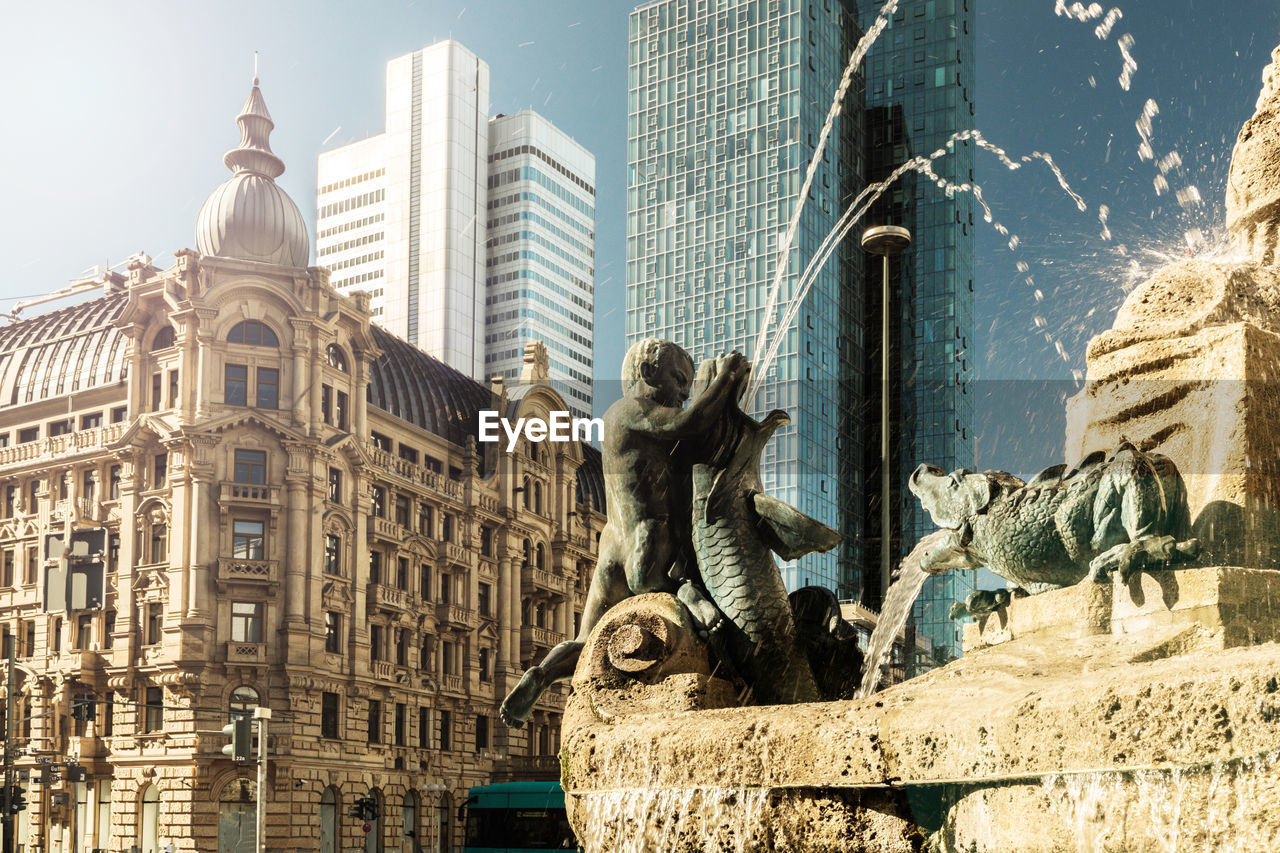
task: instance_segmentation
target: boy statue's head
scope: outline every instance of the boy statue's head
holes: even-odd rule
[[[622,367],[622,378],[624,394],[632,397],[644,397],[666,406],[680,406],[688,399],[694,376],[694,364],[692,359],[682,347],[670,341],[647,337],[635,343],[625,355]]]

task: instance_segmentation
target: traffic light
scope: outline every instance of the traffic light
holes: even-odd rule
[[[27,802],[25,798],[25,789],[17,785],[13,785],[7,792],[6,801],[9,814],[17,814],[23,811],[27,808]]]
[[[76,783],[86,781],[87,775],[86,767],[74,761],[68,761],[65,766],[65,777],[68,782]]]
[[[231,738],[231,742],[222,748],[223,754],[233,758],[234,760],[242,762],[251,760],[251,744],[252,736],[251,727],[252,723],[251,718],[247,716],[239,716],[231,723],[222,728],[222,733]]]
[[[377,800],[371,796],[367,796],[357,799],[353,805],[349,807],[347,814],[354,819],[366,821],[373,821],[379,819],[380,811],[378,805]]]
[[[61,777],[56,766],[51,763],[46,759],[41,759],[43,762],[40,767],[39,784],[46,787],[56,784],[61,781]]]

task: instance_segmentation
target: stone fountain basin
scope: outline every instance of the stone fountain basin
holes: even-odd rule
[[[1074,587],[1019,601],[967,633],[974,650],[951,664],[864,700],[791,706],[704,709],[725,696],[716,679],[700,672],[673,673],[650,685],[598,677],[581,667],[566,716],[562,761],[571,817],[590,850],[921,850],[1047,851],[1074,850],[1272,849],[1280,848],[1280,780],[1272,769],[1280,739],[1280,573],[1218,568],[1139,577],[1127,585]]]

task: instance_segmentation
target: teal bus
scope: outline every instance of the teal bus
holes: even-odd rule
[[[566,815],[564,793],[558,781],[500,783],[470,788],[466,805],[464,853],[524,853],[528,851],[581,850]]]

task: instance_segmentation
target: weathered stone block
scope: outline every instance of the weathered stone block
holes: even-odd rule
[[[1112,607],[1111,586],[1085,582],[1069,587],[1011,601],[1007,607],[964,626],[962,638],[963,648],[967,652],[1027,637],[1073,639],[1106,633],[1109,629]]]

